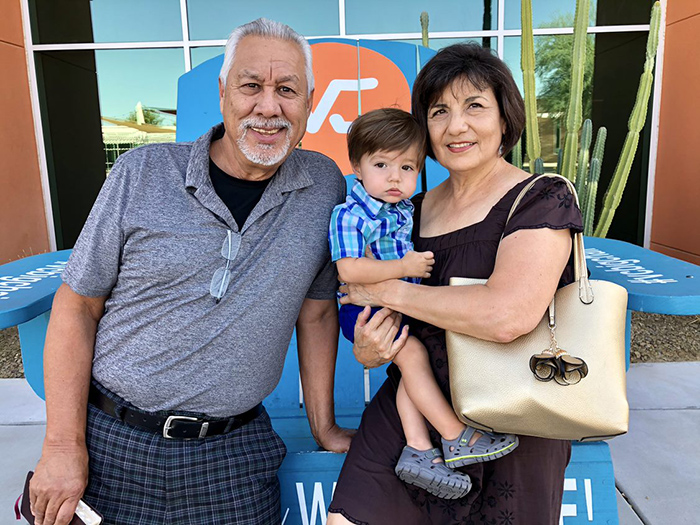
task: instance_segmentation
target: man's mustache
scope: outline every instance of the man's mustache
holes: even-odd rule
[[[288,120],[281,118],[266,119],[256,118],[249,118],[242,121],[240,125],[241,130],[244,131],[248,129],[253,127],[264,128],[282,128],[289,129],[293,126]]]

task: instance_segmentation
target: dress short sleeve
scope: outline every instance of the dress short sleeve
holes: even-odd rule
[[[583,231],[583,226],[581,213],[567,184],[563,181],[556,178],[545,177],[538,180],[535,184],[524,196],[506,226],[503,233],[504,237],[516,231],[523,229],[538,229],[542,228],[559,229],[570,229],[574,233]]]

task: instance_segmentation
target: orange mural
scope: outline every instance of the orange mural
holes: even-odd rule
[[[404,75],[394,63],[383,55],[372,50],[360,47],[358,56],[358,47],[352,45],[329,42],[312,44],[315,85],[314,105],[307,126],[307,130],[302,142],[302,148],[321,152],[333,159],[345,175],[351,174],[352,170],[348,158],[346,139],[347,130],[351,122],[361,113],[384,107],[398,107],[410,112],[410,88]]]

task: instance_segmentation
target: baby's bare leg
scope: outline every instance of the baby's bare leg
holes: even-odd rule
[[[415,336],[409,336],[405,345],[395,357],[394,361],[401,370],[402,378],[401,383],[404,387],[409,399],[418,411],[432,424],[442,437],[449,440],[456,439],[464,429],[465,425],[459,421],[452,408],[445,398],[437,383],[429,362],[427,352],[423,344]],[[397,395],[397,404],[399,399]]]
[[[429,435],[424,417],[409,398],[404,386],[404,380],[402,379],[399,384],[396,399],[397,408],[406,440],[408,446],[412,447],[418,450],[427,450],[433,448]]]

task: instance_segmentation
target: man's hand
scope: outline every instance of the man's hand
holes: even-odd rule
[[[301,378],[305,404],[311,432],[316,442],[326,450],[334,452],[347,452],[354,431],[340,428],[335,422],[333,390],[338,337],[337,304],[335,299],[321,300],[305,299],[297,323],[297,340]]]
[[[53,445],[45,443],[43,449],[42,454],[30,483],[30,506],[36,525],[68,525],[72,519],[79,500],[82,496],[87,485],[88,477],[88,454],[85,445]]]
[[[422,252],[409,251],[401,260],[403,267],[405,277],[424,278],[429,278],[435,261],[433,252],[430,251]]]
[[[45,343],[44,361],[47,423],[42,454],[30,484],[30,504],[37,525],[66,525],[71,521],[79,499],[87,486],[88,476],[88,454],[85,441],[88,396],[96,330],[103,313],[106,296],[98,297],[80,296],[64,283],[55,295]]]
[[[348,451],[351,443],[352,437],[356,434],[356,429],[348,429],[339,427],[336,423],[333,426],[322,432],[314,436],[316,443],[325,450],[338,453],[344,453]]]
[[[377,312],[368,320],[372,311],[368,306],[358,315],[354,331],[354,343],[353,350],[356,360],[370,368],[378,367],[392,360],[405,344],[408,337],[408,327],[404,326],[400,336],[394,341],[399,330],[402,315],[387,308],[383,308]]]

